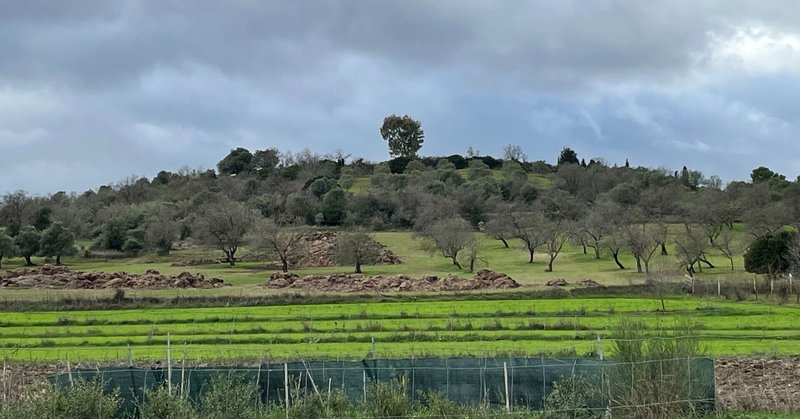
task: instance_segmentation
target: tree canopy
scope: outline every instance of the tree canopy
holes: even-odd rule
[[[383,139],[388,142],[391,157],[415,157],[424,142],[424,132],[419,121],[413,119],[407,115],[399,116],[393,114],[385,118],[381,127],[380,132]]]

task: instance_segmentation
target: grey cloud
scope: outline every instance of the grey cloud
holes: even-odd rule
[[[800,75],[790,68],[774,74],[740,75],[711,62],[710,41],[730,37],[739,25],[758,25],[797,34],[800,12],[783,4],[750,1],[662,2],[606,1],[602,2],[392,1],[144,1],[127,0],[64,2],[0,2],[0,56],[10,58],[0,60],[0,192],[20,188],[40,193],[100,186],[134,173],[149,175],[185,165],[211,167],[229,149],[239,145],[299,150],[305,146],[322,153],[339,147],[375,160],[387,156],[376,129],[387,113],[408,113],[422,121],[428,137],[423,152],[433,154],[462,153],[468,145],[497,155],[505,143],[521,143],[532,158],[552,160],[563,145],[573,145],[585,158],[602,156],[621,163],[625,158],[652,166],[689,166],[730,178],[744,177],[754,165],[751,152],[776,147],[800,153],[792,135],[799,127],[796,96],[800,85]],[[794,177],[800,165],[774,155],[761,162]],[[20,155],[36,155],[35,159],[20,161]]]

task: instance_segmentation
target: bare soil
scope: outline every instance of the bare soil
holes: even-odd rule
[[[518,283],[505,274],[483,269],[476,273],[472,279],[465,279],[451,274],[442,278],[431,275],[419,279],[415,279],[407,275],[384,276],[380,275],[372,276],[357,274],[311,275],[302,277],[293,273],[274,273],[264,287],[275,289],[307,289],[342,292],[383,291],[463,291],[485,289],[506,289],[519,287]]]
[[[222,279],[217,278],[207,279],[201,274],[192,274],[188,272],[183,272],[177,275],[164,275],[156,270],[149,269],[143,274],[133,274],[122,272],[113,273],[72,271],[68,267],[45,265],[39,268],[27,269],[18,269],[0,274],[0,287],[13,288],[56,288],[79,289],[148,288],[218,288],[226,285]]]
[[[715,364],[717,400],[718,408],[725,411],[753,411],[791,413],[800,412],[800,356],[789,358],[756,358],[734,359],[718,359]]]

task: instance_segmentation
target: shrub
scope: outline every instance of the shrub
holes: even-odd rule
[[[594,392],[594,390],[584,378],[579,376],[573,376],[571,377],[562,377],[554,383],[552,391],[547,395],[542,419],[576,419],[591,418],[596,417],[589,408],[589,404]]]
[[[213,376],[208,384],[208,388],[201,397],[199,403],[202,418],[207,419],[252,418],[258,417],[264,410],[259,395],[259,389],[256,383],[246,382],[244,378],[234,373],[228,374],[218,374]]]
[[[142,401],[137,401],[136,404],[140,419],[172,419],[195,418],[196,415],[190,402],[185,398],[176,394],[170,394],[168,388],[164,386],[160,386],[154,389],[146,390]]]
[[[407,391],[408,383],[406,377],[402,376],[396,380],[385,382],[373,382],[368,385],[366,400],[363,406],[364,413],[373,417],[405,417],[412,411],[414,406],[407,396]]]

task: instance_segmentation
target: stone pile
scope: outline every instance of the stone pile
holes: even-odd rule
[[[18,269],[0,274],[0,287],[49,288],[84,289],[137,288],[216,288],[228,285],[218,278],[207,279],[201,274],[192,274],[188,272],[183,272],[177,275],[165,275],[156,270],[150,269],[143,274],[133,274],[122,272],[115,273],[70,271],[68,267],[45,265],[39,268],[29,269]]]
[[[265,286],[272,289],[310,289],[322,291],[347,292],[378,291],[390,292],[395,291],[465,291],[487,289],[506,289],[519,287],[518,283],[505,274],[482,269],[476,273],[473,279],[465,279],[452,274],[441,278],[436,276],[430,275],[417,279],[402,274],[393,276],[353,274],[311,275],[301,277],[297,274],[277,272],[272,275]]]
[[[339,234],[338,232],[317,232],[308,235],[304,238],[305,242],[305,251],[297,260],[291,261],[291,266],[296,267],[327,267],[336,265],[333,257]],[[381,248],[378,264],[402,264],[402,262],[390,249],[379,243]]]

